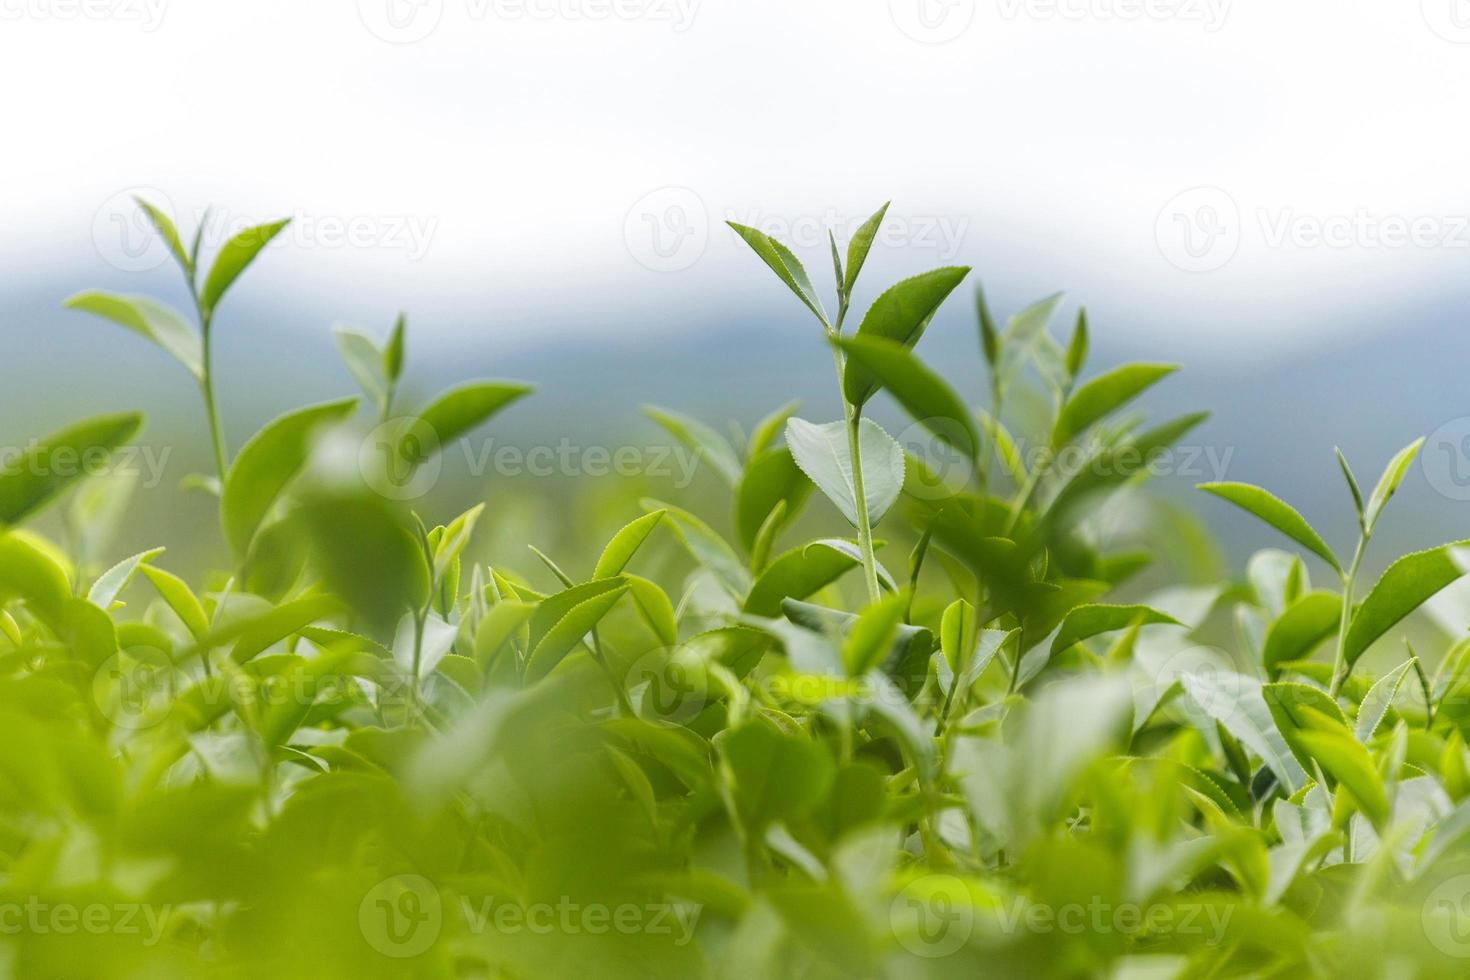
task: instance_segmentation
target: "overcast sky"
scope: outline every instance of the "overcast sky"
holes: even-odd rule
[[[42,278],[64,261],[82,274],[137,269],[144,290],[164,254],[142,248],[128,195],[142,188],[191,228],[206,203],[220,207],[209,241],[244,223],[295,214],[279,259],[262,265],[257,288],[307,289],[396,308],[560,309],[559,330],[593,329],[610,317],[667,330],[692,311],[728,306],[757,273],[722,221],[732,217],[793,238],[815,273],[828,274],[822,226],[835,222],[840,237],[884,199],[895,200],[884,264],[894,273],[961,261],[1020,297],[1054,290],[1129,300],[1139,314],[1109,329],[1177,332],[1179,340],[1225,350],[1309,343],[1341,317],[1382,310],[1372,329],[1391,331],[1405,297],[1458,289],[1470,257],[1470,126],[1470,2],[1456,0],[530,0],[0,0],[0,118],[5,136],[0,201],[8,228],[0,243],[8,281]]]

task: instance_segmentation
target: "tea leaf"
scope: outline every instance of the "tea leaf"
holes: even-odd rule
[[[850,294],[865,264],[870,251],[891,202],[886,202],[859,227],[848,244],[845,277],[841,282],[844,293]]]
[[[258,529],[281,494],[305,464],[314,438],[320,428],[345,419],[357,405],[357,398],[348,398],[292,411],[268,423],[243,446],[227,473],[222,489],[220,511],[226,539],[239,558],[244,558]]]
[[[333,327],[333,334],[343,361],[363,391],[380,406],[387,397],[388,383],[383,370],[383,353],[371,338],[360,332],[344,326]]]
[[[1097,635],[1137,626],[1155,624],[1184,625],[1175,618],[1145,605],[1124,605],[1084,604],[1074,608],[1067,613],[1050,647],[1051,656],[1056,656],[1076,644]]]
[[[825,326],[829,322],[806,272],[792,252],[784,245],[757,229],[732,222],[726,222],[739,235]]]
[[[1468,540],[1443,545],[1404,556],[1391,564],[1353,614],[1343,646],[1343,655],[1348,666],[1354,664],[1373,642],[1435,594],[1465,574],[1467,554],[1465,550],[1470,544]]]
[[[144,212],[165,243],[170,252],[186,275],[191,274],[193,266],[190,257],[186,253],[174,222],[167,214],[140,197],[135,196],[134,200]]]
[[[643,413],[660,425],[696,456],[696,460],[706,460],[729,485],[734,486],[740,479],[741,467],[735,452],[726,439],[700,421],[676,412],[651,406],[644,406]]]
[[[1266,634],[1262,649],[1262,664],[1269,676],[1276,677],[1284,663],[1306,658],[1317,646],[1335,633],[1339,627],[1342,600],[1340,594],[1324,591],[1315,591],[1297,598],[1271,625]]]
[[[784,431],[786,421],[799,409],[800,401],[794,400],[787,403],[765,417],[754,427],[746,448],[747,458],[754,458],[770,447]]]
[[[114,294],[96,290],[88,290],[74,295],[65,301],[64,307],[94,314],[122,325],[153,342],[171,355],[198,380],[203,378],[202,343],[198,332],[181,314],[166,304],[147,296]]]
[[[1399,689],[1410,668],[1414,665],[1415,661],[1410,659],[1377,680],[1364,697],[1359,707],[1355,729],[1355,734],[1359,741],[1367,743],[1374,734],[1391,707]]]
[[[418,418],[427,425],[438,441],[438,449],[446,447],[456,439],[483,423],[507,406],[532,392],[533,386],[519,382],[477,381],[463,384],[445,392],[418,413]]]
[[[789,448],[783,446],[754,455],[747,464],[736,488],[735,499],[735,529],[740,544],[748,551],[752,550],[761,529],[777,506],[782,506],[782,521],[795,517],[810,495],[813,484],[797,465]]]
[[[1139,363],[1120,366],[1083,384],[1072,394],[1063,407],[1054,433],[1053,448],[1063,445],[1098,421],[1134,399],[1150,387],[1177,370],[1175,365]]]
[[[1217,482],[1201,484],[1197,488],[1227,500],[1280,531],[1320,557],[1336,570],[1341,571],[1341,567],[1335,556],[1318,534],[1297,511],[1264,489],[1244,483]]]
[[[526,667],[526,679],[529,684],[544,677],[572,651],[628,590],[625,583],[576,604],[541,637],[528,656]]]
[[[87,599],[105,611],[110,611],[117,596],[128,584],[140,566],[150,561],[166,549],[160,547],[136,554],[118,563],[99,576],[88,592]]]
[[[209,621],[202,605],[187,584],[167,571],[150,565],[143,565],[140,570],[150,580],[166,603],[176,614],[196,640],[203,640],[209,631]]]
[[[774,559],[754,583],[742,607],[745,612],[753,615],[770,617],[780,615],[783,598],[803,599],[831,583],[849,570],[861,564],[861,559],[853,554],[818,541],[788,551]]]
[[[967,406],[946,382],[907,349],[891,341],[875,338],[856,337],[838,342],[849,359],[855,359],[895,398],[914,419],[973,460],[977,458],[981,442],[977,426]]]
[[[655,510],[633,521],[618,531],[605,547],[596,565],[593,575],[593,579],[603,579],[617,575],[622,571],[666,514],[668,510]]]
[[[1387,466],[1375,487],[1363,512],[1365,525],[1368,531],[1371,532],[1390,497],[1394,494],[1425,440],[1421,437],[1397,453]]]
[[[970,271],[968,267],[944,267],[899,282],[880,295],[864,316],[856,333],[857,337],[886,339],[911,349],[918,341],[939,307]],[[877,385],[876,379],[862,366],[849,363],[844,370],[843,389],[845,397],[851,405],[861,405],[870,397]]]
[[[856,498],[853,480],[853,468],[846,425],[842,421],[817,425],[794,417],[787,422],[786,439],[796,463],[807,476],[838,508],[851,525],[857,526]],[[862,419],[860,425],[860,456],[863,469],[864,494],[871,524],[876,525],[897,499],[903,485],[904,473],[904,457],[902,449],[880,426],[868,419]]]
[[[826,795],[835,775],[831,759],[821,747],[807,739],[784,735],[763,721],[753,721],[725,732],[718,742],[719,751],[730,771],[734,803],[742,823],[754,832],[776,821],[798,817],[810,812]]]
[[[228,289],[257,256],[279,233],[289,222],[289,218],[243,230],[227,241],[216,257],[200,294],[200,304],[205,311],[213,312]]]
[[[43,507],[75,483],[108,463],[112,450],[134,437],[142,425],[143,417],[140,413],[122,413],[89,419],[43,437],[26,446],[23,451],[0,460],[0,530],[18,523]]]

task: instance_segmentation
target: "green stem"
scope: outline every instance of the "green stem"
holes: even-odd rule
[[[201,390],[205,406],[217,475],[222,485],[225,478],[227,466],[225,445],[216,404],[211,365],[211,338],[212,314],[203,310],[196,296],[196,306],[198,310],[201,324],[202,347],[201,352],[202,367]]]
[[[1335,698],[1351,672],[1352,666],[1346,662],[1346,639],[1352,607],[1352,596],[1355,579],[1371,532],[1364,530],[1360,535],[1349,569],[1342,577],[1342,600],[1333,677],[1329,691],[1330,696]]]
[[[847,426],[849,446],[853,469],[853,483],[856,513],[858,520],[858,536],[869,600],[875,603],[880,597],[875,556],[862,472],[860,449],[860,414],[849,405],[847,409]]]

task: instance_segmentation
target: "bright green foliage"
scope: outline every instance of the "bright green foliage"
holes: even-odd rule
[[[497,490],[459,515],[409,509],[371,461],[404,478],[530,392],[520,382],[466,381],[413,410],[396,404],[409,353],[403,316],[382,341],[345,327],[336,336],[347,371],[366,395],[288,411],[228,456],[213,397],[208,335],[219,303],[283,225],[262,225],[227,242],[206,275],[166,214],[144,207],[190,286],[198,327],[151,299],[87,292],[68,302],[152,339],[198,379],[218,467],[217,573],[185,582],[160,550],[110,554],[101,527],[121,505],[102,478],[48,464],[75,452],[106,459],[139,431],[135,413],[92,419],[40,439],[0,472],[0,974],[19,977],[1111,977],[1464,976],[1470,852],[1470,639],[1439,636],[1415,611],[1464,573],[1464,541],[1386,561],[1375,586],[1353,596],[1371,537],[1421,444],[1400,451],[1366,499],[1340,453],[1359,538],[1346,567],[1302,515],[1264,489],[1229,481],[1203,487],[1259,518],[1328,566],[1324,584],[1296,553],[1260,552],[1239,582],[1198,582],[1200,528],[1150,495],[1146,480],[1204,415],[1144,426],[1132,409],[1173,367],[1125,364],[1085,377],[1092,327],[1080,311],[1064,345],[1050,330],[1063,299],[1054,295],[999,323],[979,298],[981,364],[945,382],[915,347],[967,270],[939,268],[882,291],[853,332],[844,332],[858,274],[871,267],[886,204],[843,247],[829,240],[836,302],[824,304],[798,256],[758,229],[735,229],[824,331],[842,398],[840,419],[809,423],[787,403],[742,435],[665,409],[647,413],[718,478],[691,500],[610,506],[612,525],[568,553],[534,540],[523,565],[487,567],[476,531],[497,513]],[[883,392],[965,461],[958,479],[937,483],[864,410]],[[70,493],[64,548],[30,526],[43,507]],[[1422,654],[1389,651],[1408,628]]]

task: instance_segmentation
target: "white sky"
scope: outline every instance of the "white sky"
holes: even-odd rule
[[[648,311],[724,307],[758,270],[719,222],[730,215],[806,230],[829,213],[851,222],[891,196],[895,220],[910,220],[907,245],[884,255],[891,272],[962,261],[1030,296],[1061,288],[1130,296],[1190,339],[1218,347],[1304,342],[1341,312],[1392,311],[1403,296],[1454,288],[1470,255],[1470,125],[1470,2],[1458,0],[648,0],[0,0],[0,205],[7,227],[0,246],[8,280],[41,275],[51,263],[128,263],[115,215],[130,188],[159,188],[186,227],[206,202],[223,206],[230,221],[301,215],[290,258],[263,265],[259,281],[283,289],[340,290],[415,309],[452,304],[642,317],[650,329],[678,329]],[[438,24],[413,44],[382,41],[391,2],[411,35]],[[826,249],[803,250],[819,284],[827,281]],[[352,223],[363,244],[335,243],[332,222]],[[663,221],[670,257],[652,250],[651,225]],[[1314,244],[1315,230],[1346,236],[1336,245]]]

